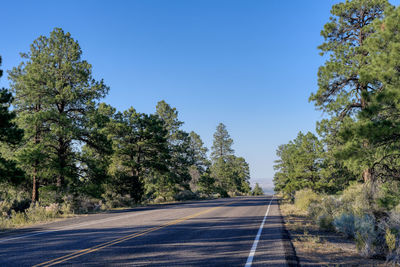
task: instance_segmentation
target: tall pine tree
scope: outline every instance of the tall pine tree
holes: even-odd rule
[[[82,51],[77,41],[72,38],[70,33],[65,33],[61,28],[54,28],[49,37],[41,36],[32,43],[29,53],[22,54],[24,61],[17,67],[10,71],[11,88],[15,94],[15,111],[17,112],[19,125],[25,130],[25,138],[26,144],[21,157],[24,158],[25,166],[32,166],[30,173],[32,177],[34,186],[33,191],[37,191],[37,175],[45,171],[50,183],[55,183],[59,189],[65,187],[66,183],[75,183],[79,176],[78,164],[79,166],[76,144],[81,143],[90,143],[90,129],[87,114],[96,107],[97,101],[106,95],[108,91],[108,87],[104,85],[103,81],[95,81],[92,76],[92,66],[86,61],[82,59]]]
[[[226,159],[228,156],[233,155],[234,151],[232,148],[233,141],[230,137],[225,125],[221,123],[217,126],[215,134],[214,135],[213,145],[211,149],[212,150],[211,155],[212,161],[216,161],[221,158],[222,159]]]
[[[356,115],[361,111],[367,108],[371,96],[382,89],[381,83],[377,82],[367,76],[363,75],[363,71],[370,63],[371,59],[365,44],[368,37],[374,32],[373,21],[382,17],[384,11],[389,5],[387,0],[351,0],[344,3],[340,3],[333,6],[331,11],[332,15],[329,22],[325,26],[321,33],[326,41],[319,47],[322,55],[328,55],[329,58],[323,66],[321,66],[318,72],[318,91],[310,96],[310,100],[315,102],[316,106],[331,116],[331,118],[323,120],[318,124],[319,131],[329,130],[324,135],[329,151],[340,150],[345,146],[348,141],[346,138],[340,140],[337,136],[338,132],[351,126],[356,119]],[[364,180],[370,180],[372,175],[370,167],[366,167],[363,171]],[[368,140],[360,140],[359,146],[368,149],[369,145]]]

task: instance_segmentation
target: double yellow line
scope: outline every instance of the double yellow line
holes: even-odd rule
[[[145,230],[141,232],[135,233],[119,238],[103,243],[97,245],[92,247],[74,252],[61,257],[56,258],[33,266],[33,267],[42,266],[52,266],[81,256],[87,254],[94,252],[113,245],[147,234],[153,232],[171,225],[174,225],[187,220],[197,217],[201,215],[231,204],[238,201],[233,201],[226,204],[208,209],[194,214],[177,219],[155,227]]]

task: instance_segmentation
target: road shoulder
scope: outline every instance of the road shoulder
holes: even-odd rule
[[[322,231],[318,229],[317,225],[313,222],[304,214],[295,209],[291,204],[284,204],[280,203],[280,208],[283,218],[283,222],[294,249],[300,265],[303,266],[322,266],[326,265],[331,266],[386,266],[385,261],[381,260],[364,258],[357,254],[355,245],[353,241],[349,240],[334,232]]]

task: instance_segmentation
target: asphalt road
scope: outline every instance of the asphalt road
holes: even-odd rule
[[[246,197],[201,201],[189,203],[152,206],[122,211],[82,216],[22,230],[0,234],[0,266],[48,266],[57,265],[76,266],[80,265],[99,266],[118,266],[122,265],[135,266],[246,266],[295,266],[296,261],[292,248],[283,228],[277,200],[268,195],[261,197]]]

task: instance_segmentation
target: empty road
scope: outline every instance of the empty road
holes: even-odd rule
[[[246,266],[291,266],[296,265],[295,257],[283,228],[277,200],[268,195],[261,197],[246,197],[201,201],[179,204],[160,205],[106,213],[81,216],[17,231],[0,234],[0,266],[51,266],[55,265],[78,266],[82,265],[97,266],[118,266],[122,265],[135,266]]]

